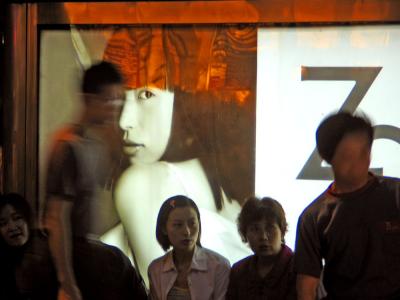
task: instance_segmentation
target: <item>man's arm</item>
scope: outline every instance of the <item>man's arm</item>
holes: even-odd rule
[[[81,300],[82,298],[75,279],[72,260],[72,247],[71,224],[70,219],[73,202],[62,199],[51,195],[47,203],[47,210],[45,218],[45,225],[49,233],[49,246],[55,266],[60,287],[58,294],[58,300]]]
[[[297,294],[298,300],[314,300],[316,299],[317,291],[320,279],[309,275],[302,274],[298,274],[297,277],[296,284]]]

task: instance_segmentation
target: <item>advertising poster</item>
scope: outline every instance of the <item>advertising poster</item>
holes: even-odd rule
[[[257,28],[253,26],[155,26],[111,27],[96,29],[73,27],[69,30],[45,30],[41,32],[40,63],[40,126],[39,134],[42,199],[44,195],[45,177],[46,163],[54,133],[68,123],[77,122],[82,108],[80,82],[83,70],[98,61],[105,60],[114,63],[120,70],[125,80],[126,94],[117,127],[122,142],[120,154],[116,156],[116,169],[112,168],[95,210],[97,220],[104,220],[104,225],[97,229],[104,242],[116,245],[133,256],[142,274],[146,274],[149,263],[164,252],[156,240],[155,232],[157,215],[162,203],[171,196],[182,194],[192,198],[200,209],[202,224],[202,245],[226,256],[232,263],[251,253],[249,249],[242,241],[237,231],[236,220],[241,205],[247,196],[255,193],[255,152],[257,51]],[[118,141],[110,136],[109,141],[118,147]]]

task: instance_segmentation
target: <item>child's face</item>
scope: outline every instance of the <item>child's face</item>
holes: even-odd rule
[[[5,205],[0,213],[0,233],[2,237],[6,244],[12,247],[20,247],[24,245],[28,240],[29,236],[29,232],[27,222],[20,213],[16,211],[14,207],[10,205]]]
[[[263,219],[250,223],[247,228],[246,237],[253,252],[258,256],[272,256],[276,255],[280,252],[281,248],[282,240],[282,233],[278,224],[274,221],[268,220],[264,218]]]
[[[169,240],[173,248],[177,250],[185,252],[189,252],[193,250],[195,246],[199,236],[199,223],[198,218],[196,212],[193,208],[188,206],[189,207],[179,207],[174,209],[169,215],[166,226],[166,231]]]

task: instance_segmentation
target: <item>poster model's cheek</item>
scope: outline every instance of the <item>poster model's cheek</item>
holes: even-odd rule
[[[141,151],[144,146],[140,132],[139,121],[140,116],[139,111],[138,102],[136,98],[136,94],[134,90],[128,90],[126,93],[126,98],[121,114],[119,122],[120,127],[123,131],[123,147],[125,154],[132,158],[139,154],[137,152]]]

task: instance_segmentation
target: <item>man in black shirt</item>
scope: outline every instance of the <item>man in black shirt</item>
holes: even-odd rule
[[[103,299],[146,299],[146,293],[128,258],[119,249],[99,242],[98,237],[118,222],[117,216],[109,213],[113,210],[112,198],[105,199],[101,197],[102,192],[112,179],[113,162],[117,160],[112,141],[117,139],[117,122],[123,103],[124,96],[123,79],[116,67],[106,62],[101,62],[86,70],[82,81],[83,111],[78,123],[65,127],[57,134],[50,157],[47,176],[48,177],[46,191],[47,195],[45,222],[49,235],[49,244],[57,274],[59,285],[58,300]]]
[[[370,157],[373,135],[373,129],[368,119],[342,112],[330,116],[321,123],[316,134],[318,151],[323,159],[331,164],[334,175],[334,183],[304,210],[299,219],[295,252],[295,267],[297,274],[297,287],[299,300],[316,299],[316,293],[322,268],[322,261],[325,261],[323,282],[328,294],[328,299],[397,299],[400,295],[400,217],[399,180],[395,178],[380,177],[369,173]]]

